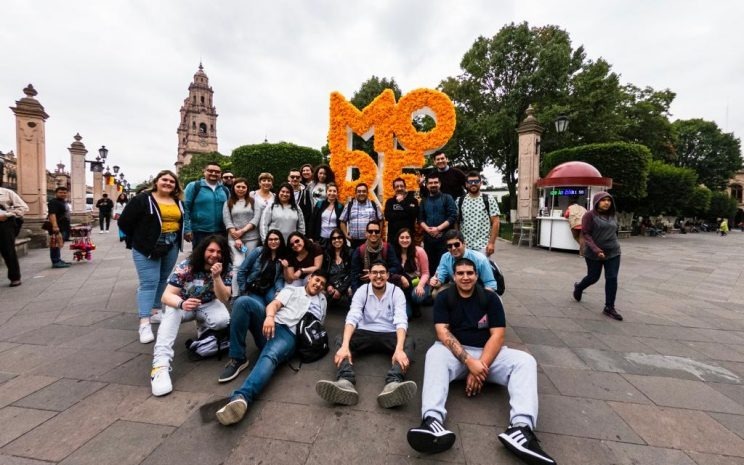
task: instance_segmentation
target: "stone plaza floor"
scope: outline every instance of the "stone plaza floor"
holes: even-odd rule
[[[135,297],[137,279],[130,255],[114,233],[92,236],[98,247],[91,262],[77,263],[68,269],[51,269],[47,250],[33,250],[22,260],[23,286],[9,289],[3,273],[0,290],[0,465],[83,464],[228,464],[511,464],[519,463],[495,438],[508,425],[508,397],[505,388],[489,385],[479,397],[467,399],[462,382],[451,385],[446,425],[458,435],[453,449],[431,457],[416,453],[405,441],[406,430],[420,423],[420,395],[407,407],[384,411],[375,402],[390,360],[388,356],[355,357],[360,403],[353,407],[330,407],[314,393],[315,381],[335,377],[330,355],[295,372],[283,366],[239,425],[227,428],[214,421],[214,408],[199,408],[225,396],[243,380],[246,372],[225,386],[216,382],[225,360],[189,362],[183,341],[194,334],[193,322],[181,326],[172,373],[175,392],[158,399],[150,394],[149,380],[152,346],[138,343]],[[744,233],[734,231],[724,238],[711,233],[632,238],[621,241],[623,251],[617,307],[626,320],[618,323],[602,316],[603,281],[587,290],[580,304],[571,298],[572,283],[584,276],[585,264],[577,255],[498,243],[495,257],[506,276],[507,345],[529,351],[538,359],[540,408],[537,432],[543,446],[560,464],[610,464],[731,465],[744,463]],[[424,317],[412,322],[410,332],[417,342],[416,357],[408,378],[421,383],[425,351],[434,339],[430,308],[424,308]],[[343,315],[331,313],[327,323],[332,338],[342,330]]]

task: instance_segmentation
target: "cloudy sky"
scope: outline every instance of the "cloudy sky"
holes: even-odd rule
[[[108,146],[111,165],[119,164],[132,185],[176,162],[179,109],[188,93],[187,88],[201,60],[215,92],[214,100],[218,113],[219,150],[226,154],[242,144],[286,141],[319,149],[326,142],[329,94],[336,89],[349,98],[369,76],[394,77],[404,92],[420,87],[435,87],[443,78],[460,74],[459,61],[478,36],[494,36],[505,23],[528,21],[531,26],[555,24],[568,31],[575,47],[584,44],[589,58],[606,58],[625,83],[671,89],[678,94],[672,108],[674,119],[701,118],[714,121],[740,138],[744,132],[744,91],[740,80],[744,72],[743,34],[744,1],[633,1],[463,0],[395,1],[271,0],[206,2],[189,0],[115,0],[102,2],[41,0],[3,0],[0,35],[0,109],[0,152],[15,150],[14,117],[8,107],[23,96],[22,89],[32,82],[49,116],[46,127],[47,166],[52,169],[60,160],[69,167],[69,145],[79,131],[92,159],[101,145]]]

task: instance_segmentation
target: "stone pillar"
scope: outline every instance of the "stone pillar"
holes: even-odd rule
[[[45,144],[45,121],[49,116],[45,111],[42,105],[34,98],[38,93],[30,83],[23,91],[26,96],[16,102],[16,107],[10,107],[16,117],[17,173],[18,193],[29,206],[29,211],[26,215],[24,225],[32,231],[32,245],[40,247],[45,246],[46,234],[40,227],[47,217],[47,178]]]
[[[86,210],[86,193],[85,158],[87,151],[84,145],[81,141],[82,138],[78,132],[74,137],[75,140],[68,149],[71,157],[71,168],[70,172],[71,190],[70,195],[72,206],[72,223],[90,223],[93,217]]]
[[[544,129],[538,123],[534,115],[534,110],[530,104],[526,111],[526,116],[518,128],[518,177],[517,200],[517,218],[524,226],[536,226],[535,221],[538,211],[538,194],[536,182],[539,178],[540,156],[540,147],[541,135]],[[518,231],[514,233],[515,240],[519,239],[522,231]],[[537,239],[535,234],[532,239]]]
[[[93,176],[93,195],[94,205],[98,200],[102,198],[103,188],[103,175],[101,171],[94,171]]]

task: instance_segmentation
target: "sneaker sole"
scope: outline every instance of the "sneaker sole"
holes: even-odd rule
[[[411,381],[406,381],[398,385],[396,389],[388,393],[378,395],[377,400],[379,405],[383,408],[390,408],[400,406],[405,404],[412,398],[414,397],[417,391],[417,386],[415,382]]]
[[[546,465],[555,464],[556,462],[550,459],[538,455],[532,451],[523,447],[517,443],[509,436],[503,433],[497,437],[508,450],[517,456],[523,461],[529,465]]]
[[[243,419],[247,410],[247,403],[243,402],[231,402],[216,412],[216,417],[221,424],[227,426],[237,423]]]
[[[168,387],[163,388],[159,389],[156,390],[155,386],[152,385],[152,379],[151,381],[151,389],[153,396],[160,397],[160,396],[164,396],[172,392],[173,389],[172,384]]]
[[[448,431],[440,433],[434,433],[431,431],[423,429],[410,429],[407,434],[407,440],[410,446],[416,451],[424,453],[440,453],[450,449],[454,444],[456,437],[455,433]]]
[[[607,317],[616,321],[623,321],[623,319],[621,315],[619,318],[614,316],[611,314],[603,311],[602,313]]]
[[[247,359],[243,364],[239,365],[236,371],[231,376],[227,377],[220,377],[218,380],[219,383],[225,383],[231,381],[237,377],[240,373],[241,372],[249,366],[249,362]]]
[[[342,389],[334,383],[329,381],[321,380],[316,385],[316,391],[319,396],[330,403],[338,404],[350,406],[358,404],[358,394],[354,389],[354,391]]]

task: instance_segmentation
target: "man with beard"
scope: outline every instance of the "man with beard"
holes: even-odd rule
[[[385,202],[384,215],[388,225],[387,239],[392,242],[396,240],[398,232],[403,228],[407,228],[411,231],[415,231],[415,227],[419,211],[419,204],[413,193],[407,191],[405,181],[400,177],[393,180],[393,187],[396,194]]]
[[[442,235],[454,227],[457,220],[457,207],[452,196],[440,191],[440,175],[436,172],[427,174],[427,188],[430,194],[422,201],[419,215],[419,219],[424,235],[424,248],[429,259],[430,269],[436,269],[442,256],[446,251],[445,241]]]
[[[372,264],[370,272],[370,283],[359,288],[353,297],[349,312],[346,317],[343,336],[336,339],[338,349],[334,358],[334,363],[338,368],[336,381],[323,380],[316,382],[316,391],[320,397],[331,403],[345,405],[356,405],[358,401],[358,393],[355,388],[356,380],[352,364],[352,356],[355,360],[364,353],[382,353],[392,356],[392,365],[385,378],[385,386],[377,398],[378,403],[383,409],[404,405],[414,396],[417,390],[416,382],[406,381],[404,377],[412,358],[414,347],[413,341],[407,337],[408,321],[406,313],[406,300],[403,292],[396,286],[388,282],[388,272],[386,264],[380,260]]]
[[[368,222],[365,232],[366,236],[366,240],[353,252],[351,260],[351,288],[354,293],[361,286],[370,282],[370,275],[371,265],[377,261],[383,261],[386,265],[389,275],[388,279],[393,283],[405,288],[411,286],[406,278],[401,276],[400,263],[394,249],[391,244],[384,242],[381,237],[381,222],[374,220]]]
[[[466,188],[468,192],[457,200],[460,230],[463,234],[468,245],[472,249],[484,253],[487,257],[494,253],[495,243],[498,236],[500,223],[499,218],[500,213],[498,203],[490,196],[480,191],[482,181],[479,172],[472,171],[467,174]]]
[[[248,316],[243,319],[248,325],[247,331],[252,335],[260,353],[255,365],[241,387],[233,392],[228,403],[216,412],[217,420],[225,426],[239,422],[243,419],[248,407],[270,380],[278,365],[289,360],[294,353],[296,344],[296,327],[306,313],[310,312],[322,322],[326,317],[327,301],[322,292],[327,282],[327,276],[323,270],[316,270],[310,276],[304,287],[286,286],[265,309],[254,299],[249,299],[252,303],[247,307]]]

